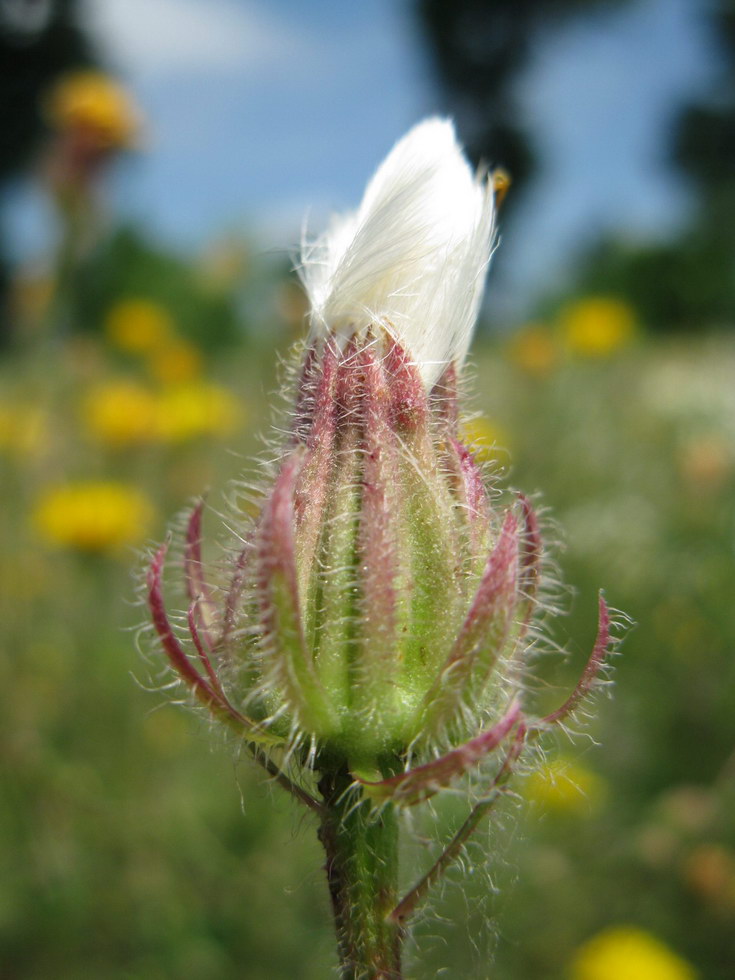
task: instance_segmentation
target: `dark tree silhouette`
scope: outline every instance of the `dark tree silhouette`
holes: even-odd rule
[[[32,161],[43,136],[42,97],[55,78],[69,69],[92,64],[94,60],[91,46],[78,22],[78,0],[0,0],[0,192],[8,181],[22,173]],[[0,228],[0,344],[7,340],[9,332],[7,305],[8,273],[6,259],[7,248]]]
[[[699,330],[712,326],[735,326],[735,0],[715,0],[702,14],[708,21],[713,57],[719,59],[720,69],[715,83],[705,99],[682,107],[673,123],[668,151],[668,162],[686,175],[696,196],[696,208],[691,222],[674,241],[635,246],[610,236],[600,242],[583,267],[580,285],[585,288],[614,290],[628,297],[649,327],[661,330]]]
[[[508,199],[511,207],[532,174],[538,160],[532,138],[522,117],[515,93],[515,82],[525,67],[536,44],[549,32],[571,16],[614,4],[614,0],[492,0],[417,0],[419,19],[424,31],[435,70],[445,94],[445,108],[455,117],[460,134],[470,156],[476,164],[499,165],[509,171],[514,189]]]
[[[0,0],[0,137],[0,183],[24,169],[30,161],[43,133],[41,108],[42,96],[57,76],[70,68],[92,64],[93,60],[91,48],[78,23],[78,0]]]

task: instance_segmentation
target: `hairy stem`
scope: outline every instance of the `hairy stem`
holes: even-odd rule
[[[390,803],[377,812],[366,803],[356,806],[354,795],[348,790],[353,781],[347,770],[324,774],[319,784],[324,800],[319,837],[326,851],[326,874],[333,907],[340,956],[341,980],[401,980],[401,948],[404,932],[402,925],[389,918],[398,898],[398,824],[395,810]]]

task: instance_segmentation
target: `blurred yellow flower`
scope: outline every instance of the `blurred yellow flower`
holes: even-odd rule
[[[14,455],[30,457],[37,455],[43,451],[48,443],[48,420],[46,414],[36,406],[19,403],[20,404],[0,404],[0,450]]]
[[[46,108],[49,121],[57,130],[82,132],[102,148],[124,148],[132,145],[140,127],[139,117],[131,98],[122,86],[104,73],[91,70],[84,70],[65,75],[54,86],[48,98]]]
[[[198,382],[172,386],[163,391],[159,398],[157,412],[157,435],[164,442],[179,443],[204,435],[224,436],[234,431],[240,423],[242,415],[242,404],[229,390],[215,384]]]
[[[239,400],[227,389],[216,384],[194,381],[169,385],[156,394],[136,381],[121,380],[100,384],[89,391],[82,405],[84,422],[91,435],[109,448],[120,448],[148,443],[170,443],[179,444],[205,435],[224,436],[236,430],[242,419],[243,407]]]
[[[148,498],[134,487],[113,481],[92,481],[51,488],[40,498],[34,513],[34,522],[41,535],[51,544],[86,552],[109,552],[139,541],[143,537],[152,518],[153,510]]]
[[[574,815],[586,815],[603,801],[606,790],[605,782],[597,773],[573,761],[560,758],[548,762],[530,775],[525,786],[525,795],[547,810]]]
[[[464,422],[461,426],[461,439],[472,451],[476,459],[480,462],[496,461],[509,455],[506,448],[508,441],[506,435],[502,429],[494,425],[485,417],[481,416]]]
[[[152,393],[136,382],[128,380],[117,380],[96,385],[88,392],[83,403],[83,416],[87,429],[94,438],[106,446],[117,448],[149,442],[155,437],[157,409],[156,400]]]
[[[636,330],[636,318],[633,309],[624,301],[613,297],[594,296],[581,299],[565,307],[560,313],[559,322],[562,339],[569,352],[583,357],[602,358],[609,356],[627,345],[633,340]]]
[[[559,348],[549,327],[542,323],[529,323],[515,332],[508,342],[507,349],[510,359],[529,374],[540,377],[548,375],[557,365],[559,358]]]
[[[203,361],[201,350],[187,340],[173,340],[148,353],[148,363],[152,376],[158,381],[164,384],[174,384],[191,381],[201,373]]]
[[[135,355],[148,354],[165,346],[171,342],[175,332],[173,320],[168,311],[161,305],[148,299],[135,297],[120,301],[110,309],[105,321],[105,332],[110,342],[120,350]]]
[[[698,974],[690,965],[655,937],[642,929],[630,926],[619,926],[607,929],[591,939],[578,950],[571,965],[570,980],[696,980]]]

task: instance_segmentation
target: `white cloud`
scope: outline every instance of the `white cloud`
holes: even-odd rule
[[[84,8],[88,25],[102,52],[113,64],[126,73],[162,76],[183,73],[248,74],[291,58],[303,45],[303,40],[285,24],[274,19],[268,11],[256,3],[230,0],[86,0]]]

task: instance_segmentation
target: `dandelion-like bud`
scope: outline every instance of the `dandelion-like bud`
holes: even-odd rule
[[[429,119],[399,142],[371,180],[360,208],[303,249],[303,275],[311,305],[311,331],[303,352],[289,431],[256,519],[239,533],[240,544],[225,583],[212,584],[201,566],[201,505],[189,521],[184,560],[190,605],[188,650],[169,622],[161,593],[165,547],[155,557],[148,579],[152,617],[165,651],[180,677],[212,711],[238,728],[278,780],[288,782],[270,747],[302,769],[291,790],[321,814],[329,880],[340,936],[344,976],[398,976],[398,950],[405,921],[441,866],[400,903],[396,898],[394,810],[418,804],[478,766],[500,747],[504,754],[492,784],[500,790],[525,740],[568,715],[592,682],[608,646],[608,613],[601,600],[599,633],[592,659],[577,689],[554,715],[532,721],[524,712],[522,683],[543,547],[534,510],[523,496],[500,512],[472,453],[459,438],[456,379],[470,341],[494,240],[493,183],[473,175],[458,146],[450,122]],[[488,797],[472,811],[467,836],[488,805]],[[440,861],[456,855],[465,838],[456,838]]]

